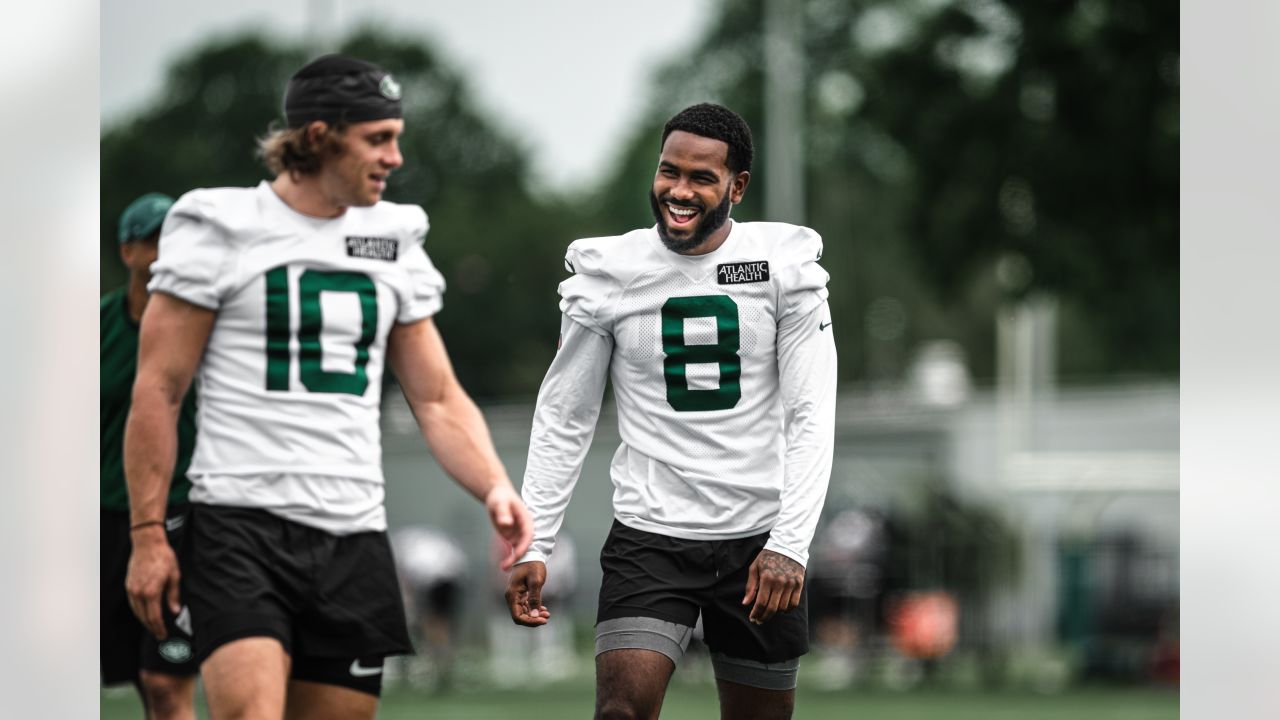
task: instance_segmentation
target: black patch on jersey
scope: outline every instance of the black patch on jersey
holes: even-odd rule
[[[770,278],[769,265],[768,261],[750,261],[746,262],[719,264],[717,268],[717,283],[722,285],[767,282]]]
[[[392,238],[357,236],[349,236],[345,237],[347,255],[351,257],[369,259],[375,259],[395,262],[398,255],[398,240]]]

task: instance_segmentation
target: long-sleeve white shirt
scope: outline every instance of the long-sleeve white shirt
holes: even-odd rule
[[[809,229],[774,223],[737,223],[721,248],[704,256],[683,256],[665,250],[653,229],[573,243],[565,262],[576,274],[561,285],[563,319],[560,347],[538,394],[522,496],[534,517],[535,541],[523,561],[549,557],[597,424],[606,375],[613,379],[622,442],[611,463],[614,517],[632,528],[685,539],[724,540],[770,532],[767,548],[805,564],[832,468],[836,359],[825,287],[828,276],[817,263],[822,240]]]

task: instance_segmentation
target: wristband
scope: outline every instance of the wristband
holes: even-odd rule
[[[138,529],[151,525],[164,525],[164,520],[151,520],[149,521],[145,521],[135,524],[130,527],[130,533]]]

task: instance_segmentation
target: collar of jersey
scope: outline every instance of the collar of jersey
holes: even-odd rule
[[[734,247],[738,244],[738,239],[742,234],[739,223],[730,219],[731,226],[729,234],[720,247],[709,253],[693,256],[683,255],[670,250],[663,244],[655,223],[647,235],[650,244],[658,257],[693,282],[700,282],[716,271],[717,260],[732,256]]]
[[[278,196],[267,181],[263,180],[259,185],[259,190],[266,198],[267,205],[272,208],[274,213],[307,233],[314,233],[329,227],[335,227],[346,220],[351,214],[352,207],[336,218],[319,218],[301,213],[291,207]]]

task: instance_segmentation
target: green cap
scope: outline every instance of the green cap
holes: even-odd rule
[[[119,223],[119,242],[123,244],[150,235],[159,229],[168,211],[175,202],[172,198],[161,193],[148,193],[134,200],[122,213]]]

